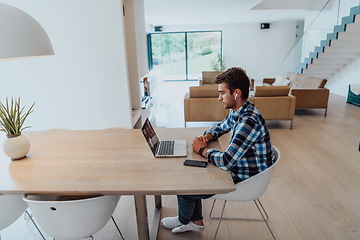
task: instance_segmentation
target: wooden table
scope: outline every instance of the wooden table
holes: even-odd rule
[[[91,194],[122,195],[134,195],[139,240],[156,238],[161,210],[161,195],[225,193],[236,190],[229,173],[211,165],[206,168],[199,168],[183,166],[184,158],[154,158],[140,130],[136,129],[124,129],[114,128],[102,130],[53,130],[34,132],[25,132],[31,143],[31,149],[28,157],[22,160],[12,161],[0,150],[0,194],[54,194],[58,195]],[[196,136],[202,135],[204,128],[170,129],[156,129],[160,139],[188,139],[188,159],[202,159],[199,155],[192,151],[191,147],[192,139]],[[146,195],[155,195],[156,205],[155,223],[150,236],[147,219]],[[219,147],[218,142],[214,142],[214,147]]]

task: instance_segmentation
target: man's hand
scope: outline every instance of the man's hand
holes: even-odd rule
[[[199,153],[200,148],[203,147],[207,147],[207,143],[204,137],[202,135],[201,137],[197,137],[193,140],[192,147],[195,152]]]
[[[202,138],[204,139],[206,143],[208,143],[213,140],[214,137],[209,133],[206,133]]]

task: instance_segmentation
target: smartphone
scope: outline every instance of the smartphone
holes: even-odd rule
[[[209,163],[204,161],[192,160],[186,159],[184,162],[184,165],[187,166],[203,167],[204,169],[207,165]]]

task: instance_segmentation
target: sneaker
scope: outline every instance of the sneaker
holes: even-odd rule
[[[173,228],[172,231],[174,233],[180,233],[188,231],[193,231],[200,232],[204,230],[204,226],[200,226],[195,224],[191,222],[187,223],[189,224],[178,226],[180,227]]]
[[[183,224],[178,220],[178,216],[174,217],[167,217],[162,219],[161,221],[163,225],[166,229],[170,229],[170,230],[177,227],[181,226]]]

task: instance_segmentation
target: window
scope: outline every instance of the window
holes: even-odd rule
[[[149,61],[149,65],[151,69],[162,74],[165,80],[191,80],[198,79],[201,75],[201,71],[222,70],[222,31],[203,31],[201,32],[183,32],[161,33],[154,33],[148,34]]]

